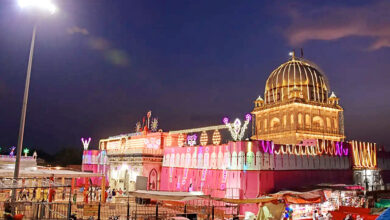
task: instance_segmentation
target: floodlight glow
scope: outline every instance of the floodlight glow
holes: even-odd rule
[[[33,7],[48,11],[52,14],[56,12],[57,8],[51,1],[52,0],[18,0],[18,3],[21,8]]]

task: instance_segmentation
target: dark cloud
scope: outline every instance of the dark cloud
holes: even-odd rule
[[[306,10],[303,8],[295,8],[290,11],[290,15],[292,22],[286,33],[289,43],[294,46],[300,45],[311,40],[335,40],[348,37],[366,37],[372,39],[372,44],[366,49],[375,50],[385,47],[390,47],[390,2],[383,2],[368,5],[349,7],[324,7],[314,10]]]

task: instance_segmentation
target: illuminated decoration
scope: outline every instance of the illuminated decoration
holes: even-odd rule
[[[25,155],[26,158],[29,152],[29,149],[27,148],[26,147],[23,151],[23,152]]]
[[[168,135],[166,142],[167,147],[168,146],[172,146],[172,139],[171,135]]]
[[[234,121],[233,125],[229,123],[229,120],[226,116],[223,120],[223,122],[228,128],[234,141],[238,141],[242,140],[243,137],[246,130],[251,119],[252,118],[250,114],[246,114],[245,119],[243,126],[241,126],[241,122],[238,118]]]
[[[215,130],[213,133],[212,139],[212,143],[215,145],[219,145],[221,141],[221,136],[219,130]]]
[[[158,119],[157,118],[153,118],[151,124],[151,130],[154,132],[156,132],[158,128]]]
[[[88,139],[81,138],[81,141],[83,145],[84,149],[84,150],[88,150],[89,145],[91,140],[90,136]]]
[[[147,132],[150,130],[153,132],[157,132],[158,130],[158,124],[159,126],[158,119],[156,118],[152,118],[152,112],[153,111],[149,110],[146,115],[142,118],[142,122],[143,123],[139,122],[136,123],[135,132],[140,132],[144,131]]]
[[[135,132],[141,132],[141,123],[139,122],[137,122],[135,128]]]
[[[147,128],[150,129],[150,120],[152,113],[150,109],[147,113]]]
[[[264,152],[266,153],[273,154],[274,152],[274,146],[273,142],[267,141],[266,140],[266,144],[265,146],[264,141],[262,141],[262,147]]]
[[[300,143],[304,140],[313,139],[324,139],[332,141],[342,141],[345,139],[343,117],[343,108],[339,105],[338,98],[334,95],[329,95],[330,91],[330,87],[325,75],[320,70],[317,66],[308,60],[296,57],[292,54],[289,60],[278,67],[270,74],[266,82],[263,99],[255,99],[252,114],[255,120],[252,139],[261,140],[271,140],[277,144],[293,144]]]
[[[322,142],[324,143],[320,146],[313,146],[291,145],[280,145],[279,149],[274,149],[274,153],[278,155],[283,154],[295,155],[299,156],[303,155],[312,156],[322,155],[337,156],[348,156],[348,148],[343,146],[343,142],[332,142],[334,143],[326,142]],[[262,144],[264,152],[270,152],[269,146],[265,147],[264,142]],[[327,145],[325,144],[328,143]]]
[[[10,153],[9,154],[10,156],[14,156],[14,152],[16,148],[16,146],[15,148],[14,146],[10,148]]]
[[[169,131],[169,134],[173,134],[188,133],[196,133],[206,131],[216,130],[221,129],[226,129],[226,126],[224,125],[218,125],[214,126],[210,126],[197,128],[187,129],[173,131]]]
[[[201,134],[200,139],[200,144],[203,146],[207,145],[208,141],[208,136],[206,132],[204,130]]]
[[[354,168],[358,169],[365,168],[374,168],[377,166],[376,153],[376,144],[374,143],[370,143],[353,141],[351,142],[352,146],[353,158]]]
[[[144,142],[146,146],[146,148],[154,149],[158,149],[159,148],[161,144],[161,140],[156,138],[146,138],[145,140],[144,138]]]
[[[187,144],[190,146],[194,146],[196,145],[197,135],[195,134],[191,135],[188,135],[187,138]]]
[[[178,146],[182,147],[184,144],[184,139],[185,139],[183,134],[181,132],[178,137]]]

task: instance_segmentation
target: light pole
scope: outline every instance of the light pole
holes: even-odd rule
[[[33,57],[34,48],[36,35],[37,23],[35,23],[33,29],[32,38],[30,48],[28,64],[27,71],[25,86],[23,101],[20,124],[18,139],[16,159],[15,163],[14,178],[14,184],[16,184],[19,176],[20,161],[22,150],[25,123],[27,106],[29,89],[30,80]],[[49,0],[18,0],[18,3],[21,8],[32,8],[37,9],[48,12],[52,15],[56,10],[56,6]],[[12,202],[15,202],[16,196],[16,190],[13,186],[12,193]]]

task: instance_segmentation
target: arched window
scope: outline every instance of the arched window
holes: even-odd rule
[[[329,117],[327,117],[326,120],[327,129],[331,129],[331,121]]]
[[[299,113],[298,116],[298,125],[301,126],[302,126],[303,122],[303,117],[301,113]]]
[[[305,116],[305,125],[306,127],[310,127],[311,125],[310,117],[307,113]]]
[[[264,131],[267,131],[267,119],[264,119]]]
[[[275,130],[279,128],[280,126],[280,119],[276,117],[272,118],[272,119],[270,123],[271,129],[271,130]]]
[[[324,128],[324,123],[323,119],[319,116],[315,116],[314,118],[313,116],[313,127],[318,128],[322,128],[320,129]]]
[[[261,121],[259,120],[256,121],[256,126],[258,131],[261,131]]]
[[[294,116],[295,115],[291,114],[290,119],[291,126],[295,125],[294,124]]]

